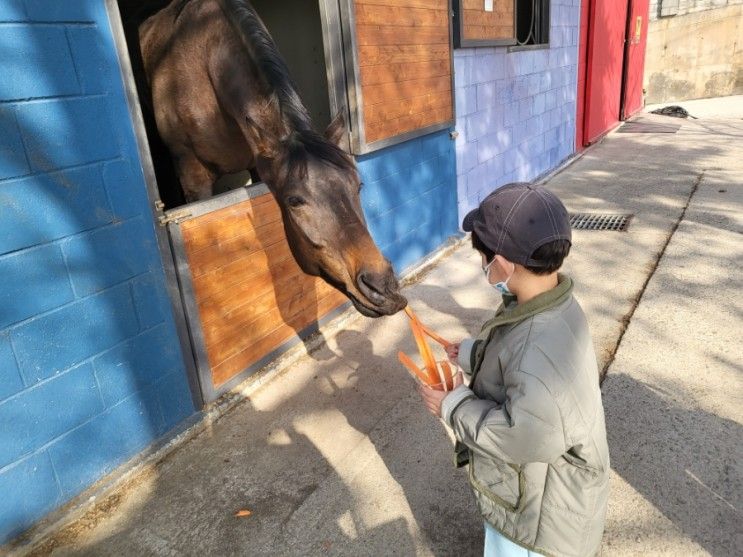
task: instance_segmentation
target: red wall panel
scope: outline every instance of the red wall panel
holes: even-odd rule
[[[577,92],[576,135],[576,148],[579,152],[584,149],[584,133],[583,126],[585,111],[586,89],[587,51],[588,39],[589,17],[589,0],[582,0],[581,5],[580,19],[579,42],[578,67]]]
[[[630,17],[628,21],[626,57],[626,70],[622,115],[622,119],[626,119],[643,108],[643,79],[645,55],[647,40],[649,8],[649,0],[631,0]]]
[[[627,22],[627,2],[611,0],[596,0],[591,2],[589,19],[584,134],[584,142],[591,143],[611,129],[619,122],[623,64],[624,60],[624,40]]]

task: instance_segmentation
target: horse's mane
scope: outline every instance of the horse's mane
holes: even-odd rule
[[[242,39],[260,73],[276,96],[281,113],[292,131],[286,139],[289,149],[290,164],[297,164],[306,168],[307,155],[313,155],[342,169],[353,168],[353,164],[348,156],[336,145],[326,140],[323,136],[313,129],[310,116],[299,95],[295,84],[284,61],[267,29],[248,0],[218,0],[231,23]],[[188,0],[182,0],[185,4]]]
[[[175,8],[176,14],[174,19],[177,21],[185,7],[192,0],[179,0],[179,1]]]

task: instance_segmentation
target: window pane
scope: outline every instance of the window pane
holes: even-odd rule
[[[538,38],[538,44],[545,44],[549,42],[550,13],[550,0],[538,0],[541,4],[538,19],[540,32]]]
[[[550,20],[549,16],[550,6],[550,0],[517,0],[517,35],[519,44],[524,45],[545,44],[549,42],[549,30]]]
[[[533,44],[533,33],[530,33],[533,23],[532,19],[533,9],[533,0],[517,0],[517,37],[520,44]]]

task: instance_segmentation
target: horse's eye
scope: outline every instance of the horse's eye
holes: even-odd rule
[[[305,200],[302,198],[298,196],[290,196],[286,198],[286,200],[287,204],[292,207],[298,207],[304,204],[305,204]]]

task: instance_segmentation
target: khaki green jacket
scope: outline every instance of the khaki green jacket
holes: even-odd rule
[[[477,338],[462,341],[458,361],[470,379],[469,387],[462,385],[447,396],[442,403],[442,417],[454,431],[458,442],[460,462],[468,460],[470,482],[485,520],[508,538],[522,546],[545,555],[568,556],[594,555],[599,552],[604,525],[609,485],[609,459],[597,364],[586,318],[572,294],[572,279],[561,275],[558,287],[518,306],[513,299],[507,300]]]

